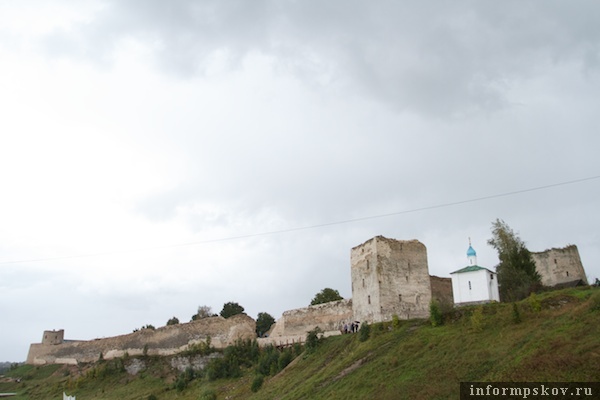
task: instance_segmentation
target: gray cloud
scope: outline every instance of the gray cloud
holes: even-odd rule
[[[464,263],[468,237],[472,238],[482,264],[491,268],[498,260],[486,244],[493,219],[504,218],[534,251],[576,243],[589,276],[598,276],[598,180],[441,207],[433,207],[598,175],[597,147],[598,38],[596,3],[528,2],[323,2],[265,1],[258,2],[108,1],[88,18],[40,36],[33,58],[25,58],[30,38],[0,31],[0,54],[10,54],[0,66],[0,84],[7,88],[0,100],[12,110],[0,123],[1,132],[19,132],[0,146],[0,166],[15,173],[0,176],[5,189],[0,208],[1,261],[117,251],[103,256],[21,264],[11,269],[0,263],[0,304],[12,331],[21,325],[28,341],[36,341],[44,329],[66,328],[69,336],[80,339],[123,333],[148,323],[159,325],[174,315],[186,321],[199,305],[208,304],[217,312],[225,301],[239,301],[252,316],[265,310],[277,317],[285,310],[306,305],[318,290],[330,286],[350,297],[349,249],[378,234],[401,239],[420,239],[427,247],[431,273],[444,276]],[[24,358],[27,344],[14,335],[1,338],[0,360]],[[98,320],[74,321],[71,315],[91,310]],[[11,296],[32,299],[10,309]],[[399,214],[347,223],[326,224],[393,213]],[[52,313],[36,309],[42,298]],[[280,234],[251,236],[271,231],[288,231]],[[219,243],[213,239],[245,237]],[[19,148],[13,143],[27,133]],[[315,229],[293,229],[322,224]]]

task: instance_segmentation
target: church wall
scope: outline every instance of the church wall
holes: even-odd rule
[[[492,301],[492,300],[499,301],[497,281],[497,276],[486,269],[482,269],[476,271],[456,273],[452,275],[452,283],[454,295],[454,300],[456,304],[483,302]],[[491,277],[493,274],[493,280]]]

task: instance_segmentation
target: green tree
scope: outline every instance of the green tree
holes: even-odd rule
[[[338,291],[330,288],[325,288],[315,295],[310,304],[310,305],[314,305],[321,304],[333,301],[342,300],[343,298]]]
[[[434,299],[430,302],[430,322],[433,327],[441,326],[443,323],[443,315],[438,301]]]
[[[497,219],[492,225],[492,238],[488,240],[488,244],[497,250],[500,263],[495,267],[498,274],[499,289],[501,300],[510,302],[520,300],[525,298],[532,292],[541,285],[541,278],[536,269],[535,263],[531,255],[530,251],[526,248],[525,244],[503,220]]]
[[[166,325],[168,326],[172,325],[176,325],[179,324],[179,321],[177,317],[172,317],[172,318],[168,320]]]
[[[273,317],[269,314],[265,312],[260,312],[257,317],[256,324],[256,332],[258,337],[262,337],[271,327],[275,321],[274,317]]]
[[[224,304],[223,308],[220,314],[223,318],[228,318],[235,315],[244,313],[244,309],[242,306],[235,302],[229,302]]]
[[[191,320],[193,321],[214,316],[218,316],[212,312],[212,308],[210,306],[202,305],[204,306],[199,306],[196,314],[192,316]]]

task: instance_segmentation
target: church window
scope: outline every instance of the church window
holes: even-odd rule
[[[494,278],[494,277],[493,273],[490,273],[490,280],[493,280]]]
[[[468,281],[469,290],[473,289],[472,288],[471,285],[471,281]]]

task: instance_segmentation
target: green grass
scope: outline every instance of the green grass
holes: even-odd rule
[[[251,387],[256,375],[253,367],[243,368],[241,378],[209,381],[205,378],[193,379],[181,393],[174,389],[173,382],[176,376],[170,369],[167,358],[154,358],[148,364],[148,369],[137,376],[130,376],[115,363],[111,368],[109,361],[96,366],[61,367],[57,366],[35,367],[24,365],[8,374],[23,377],[22,383],[0,383],[0,392],[19,392],[17,399],[58,399],[64,390],[82,400],[103,399],[146,399],[151,395],[160,400],[214,398],[255,399],[455,399],[459,397],[459,381],[600,381],[600,289],[584,288],[541,293],[537,295],[542,310],[535,311],[527,299],[518,303],[522,322],[514,323],[512,304],[491,304],[483,307],[483,315],[476,327],[471,321],[476,307],[461,308],[446,315],[443,326],[433,327],[424,320],[401,321],[393,328],[391,323],[373,326],[368,340],[361,342],[357,334],[324,339],[314,352],[301,354],[286,368],[275,376],[266,377],[260,389],[254,394]]]

